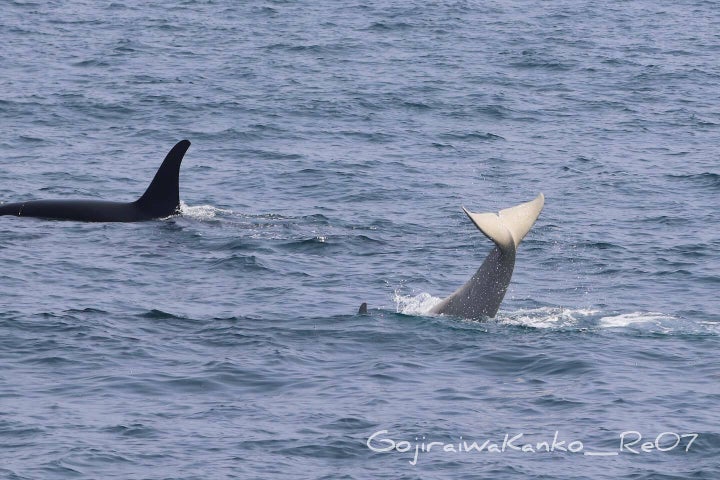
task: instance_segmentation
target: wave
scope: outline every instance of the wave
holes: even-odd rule
[[[152,309],[139,314],[137,316],[145,318],[160,320],[176,319],[187,320],[187,318],[157,309]]]
[[[671,180],[683,181],[706,187],[720,187],[720,174],[711,172],[701,172],[703,173],[687,174],[669,174],[665,176]]]

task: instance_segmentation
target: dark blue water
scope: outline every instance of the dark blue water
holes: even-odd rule
[[[140,196],[169,148],[182,137],[193,141],[181,171],[182,216],[139,224],[89,224],[0,217],[0,477],[11,479],[220,479],[486,479],[717,479],[720,475],[720,299],[720,174],[718,150],[720,143],[720,11],[713,1],[556,2],[151,2],[58,2],[7,1],[0,8],[0,201],[81,197],[130,201]],[[424,315],[431,306],[469,278],[492,247],[460,210],[493,211],[532,199],[541,190],[547,197],[545,210],[520,248],[513,281],[497,318],[483,323]],[[354,314],[363,300],[370,304],[370,316]],[[481,451],[462,451],[462,442],[484,445]]]

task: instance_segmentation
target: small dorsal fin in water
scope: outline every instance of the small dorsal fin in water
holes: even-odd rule
[[[160,218],[169,216],[178,212],[180,204],[179,193],[179,172],[181,163],[184,156],[191,144],[188,140],[183,140],[179,142],[169,151],[148,188],[145,192],[135,203],[143,212],[154,218]]]
[[[368,313],[367,303],[365,302],[363,302],[360,306],[358,312],[358,314],[363,315]]]

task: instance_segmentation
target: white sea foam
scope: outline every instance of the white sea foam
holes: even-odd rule
[[[201,221],[213,219],[220,214],[229,214],[233,213],[231,210],[218,208],[211,205],[206,205],[190,206],[181,200],[180,207],[180,212],[182,216]]]
[[[524,326],[541,329],[556,328],[563,328],[577,326],[583,317],[588,317],[598,313],[598,310],[588,309],[575,309],[559,307],[541,307],[533,309],[522,309],[512,312],[499,312],[497,317],[500,322],[511,325]]]
[[[621,328],[639,324],[651,324],[662,327],[669,328],[668,324],[678,320],[674,317],[666,314],[654,312],[634,312],[611,316],[607,316],[600,318],[598,323],[601,328]]]
[[[428,315],[431,309],[441,301],[441,298],[432,296],[428,293],[424,293],[414,296],[407,296],[399,294],[397,290],[394,295],[394,300],[396,304],[396,312],[409,315]]]
[[[699,323],[700,326],[705,332],[716,335],[720,335],[720,323],[716,322],[715,322],[704,321]]]
[[[494,320],[501,324],[542,329],[638,329],[667,334],[686,332],[720,334],[720,323],[712,322],[692,322],[667,314],[656,312],[644,312],[640,311],[611,315],[597,309],[582,308],[544,307],[511,311],[501,310]],[[397,313],[423,316],[430,315],[430,310],[443,299],[425,292],[415,295],[403,295],[395,290],[394,297]]]

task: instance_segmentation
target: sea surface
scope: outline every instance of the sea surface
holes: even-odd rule
[[[144,191],[167,151],[181,138],[193,142],[181,168],[181,216],[132,224],[96,224],[0,216],[0,479],[719,479],[720,471],[720,10],[713,0],[566,1],[127,1],[6,1],[0,7],[0,203],[43,198],[82,198],[132,201]],[[533,199],[542,190],[546,207],[519,250],[513,279],[497,318],[480,322],[427,314],[430,307],[468,280],[493,246],[460,210],[495,211]],[[369,315],[356,314],[362,301],[369,304]]]

